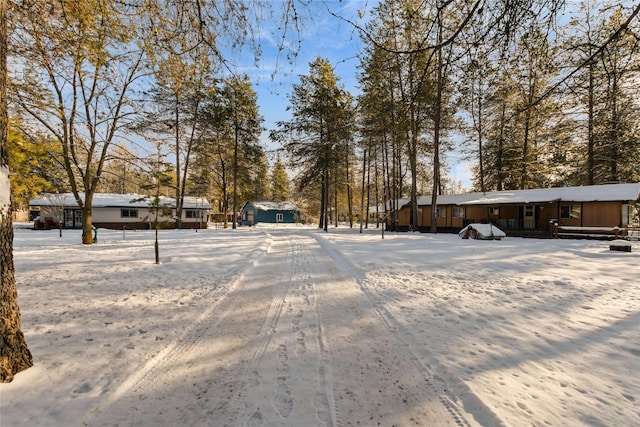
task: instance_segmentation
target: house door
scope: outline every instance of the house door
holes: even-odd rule
[[[82,228],[82,211],[80,210],[75,210],[74,213],[74,228]]]
[[[535,229],[536,218],[535,211],[535,206],[531,205],[526,205],[524,208],[524,228],[527,229]]]
[[[78,209],[64,209],[64,228],[81,228],[82,224],[82,211]]]

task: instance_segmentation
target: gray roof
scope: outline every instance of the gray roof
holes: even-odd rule
[[[95,193],[93,199],[92,208],[121,207],[135,207],[144,208],[149,207],[153,200],[153,196],[134,194],[123,194]],[[29,202],[29,206],[67,206],[74,207],[78,205],[72,193],[43,193],[38,197],[33,199]],[[205,197],[184,197],[183,208],[192,209],[199,209],[210,210],[211,206]],[[160,196],[160,205],[175,207],[175,198]],[[79,193],[79,195],[84,201],[84,193]]]
[[[558,201],[571,202],[616,201],[630,202],[640,201],[640,183],[625,183],[623,184],[609,184],[573,187],[561,187],[541,189],[512,190],[471,193],[454,195],[440,195],[437,199],[438,205],[488,205],[545,203]],[[420,196],[418,200],[418,205],[431,205],[431,196]]]
[[[260,201],[258,202],[254,201],[249,202],[257,209],[264,211],[275,210],[297,211],[298,209],[296,205],[292,202],[286,201],[279,202],[269,201]]]

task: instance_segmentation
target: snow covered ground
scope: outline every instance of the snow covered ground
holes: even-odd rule
[[[81,246],[79,231],[33,231],[16,226],[14,246],[16,277],[24,332],[36,365],[17,375],[12,383],[0,385],[0,426],[392,426],[561,425],[624,426],[640,425],[640,242],[632,242],[632,252],[610,251],[608,241],[509,239],[498,241],[464,240],[455,235],[381,233],[374,228],[360,232],[341,227],[325,233],[314,227],[241,228],[237,230],[163,231],[160,236],[161,265],[154,265],[153,232],[100,230],[98,245]]]

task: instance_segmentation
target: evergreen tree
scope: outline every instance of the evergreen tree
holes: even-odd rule
[[[201,195],[205,195],[212,201],[218,201],[218,208],[227,218],[229,211],[238,211],[240,202],[266,197],[267,190],[268,164],[264,150],[259,143],[259,136],[263,119],[259,114],[257,104],[257,97],[247,76],[229,78],[220,82],[215,91],[215,96],[210,97],[203,107],[200,119],[203,127],[203,141],[195,149],[195,166],[190,178],[190,189]]]
[[[232,212],[236,215],[239,210],[239,194],[243,186],[248,188],[253,184],[251,180],[252,176],[246,172],[261,164],[260,157],[264,154],[259,145],[259,136],[263,119],[258,113],[257,96],[253,89],[249,77],[245,75],[240,78],[235,77],[226,81],[223,91],[223,98],[228,103],[229,119],[229,126],[233,133],[233,158],[232,162],[233,180],[233,195]],[[234,230],[237,226],[235,219],[233,225]]]
[[[280,156],[278,156],[271,173],[271,198],[273,201],[280,202],[289,200],[290,195],[289,186],[289,182],[285,167],[281,160]]]
[[[564,114],[560,104],[552,97],[539,98],[549,89],[557,72],[554,49],[550,44],[547,34],[543,33],[539,26],[532,26],[516,38],[515,43],[496,59],[496,73],[492,85],[492,91],[486,98],[483,121],[486,138],[483,147],[483,169],[481,179],[476,169],[476,182],[483,182],[486,190],[523,189],[549,186],[557,179],[554,163],[570,143],[570,136],[567,130],[571,124]]]
[[[640,107],[637,102],[637,92],[640,87],[639,79],[640,59],[640,42],[638,37],[625,31],[604,49],[598,65],[601,70],[603,96],[596,99],[594,135],[594,179],[597,183],[633,181],[640,179],[638,160],[640,156]],[[609,33],[620,26],[624,19],[618,8],[604,25]]]
[[[327,230],[332,203],[335,211],[339,184],[346,182],[345,165],[345,155],[351,148],[347,145],[352,138],[354,112],[351,97],[347,91],[340,87],[332,66],[326,59],[318,57],[310,65],[310,74],[301,76],[299,84],[294,85],[293,92],[289,97],[293,117],[291,121],[278,123],[279,129],[271,133],[273,140],[285,142],[285,148],[290,156],[293,167],[300,170],[297,180],[300,191],[312,188],[320,193],[320,212],[319,227]]]
[[[30,200],[43,192],[51,193],[68,191],[66,173],[62,164],[60,148],[55,142],[47,139],[41,135],[24,134],[22,124],[18,121],[9,121],[8,140],[9,167],[12,172],[11,187],[12,203],[14,208],[26,209]]]
[[[241,164],[239,168],[239,196],[240,204],[250,200],[268,200],[270,196],[269,167],[269,162],[264,148],[260,145],[246,147],[246,152],[243,156]]]

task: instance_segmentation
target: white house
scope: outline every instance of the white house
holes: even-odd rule
[[[98,228],[121,229],[147,229],[152,227],[157,210],[158,214],[158,220],[162,228],[174,228],[176,217],[176,208],[175,198],[165,197],[159,197],[159,208],[154,207],[154,197],[136,194],[118,194],[98,193],[93,196],[92,211],[92,225]],[[39,211],[39,217],[34,223],[34,228],[57,228],[60,221],[63,228],[82,228],[82,212],[72,193],[64,193],[58,194],[46,193],[30,201],[29,205],[31,210]],[[205,197],[185,197],[183,204],[181,223],[183,228],[206,228],[211,206]],[[84,199],[84,193],[79,193],[80,197]]]

